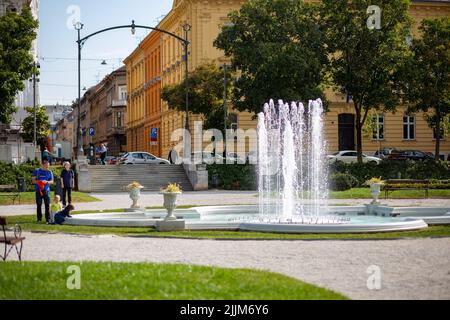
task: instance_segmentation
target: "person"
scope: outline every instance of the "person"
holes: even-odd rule
[[[105,145],[105,144],[102,143],[100,147],[99,154],[100,152],[100,157],[102,165],[106,165],[105,159],[107,154],[107,149]]]
[[[50,163],[52,163],[52,155],[48,150],[46,147],[43,152],[42,157],[43,160],[47,160]]]
[[[60,197],[59,195],[55,195],[52,203],[50,209],[50,223],[54,223],[54,218],[55,214],[63,210],[62,204],[60,201]]]
[[[72,190],[74,187],[74,173],[69,162],[64,162],[63,167],[64,165],[64,167],[61,173],[61,177],[62,197],[62,202],[65,207],[67,203],[70,204],[72,203],[71,194]],[[68,202],[66,202],[66,195],[67,197]]]
[[[56,224],[60,225],[64,223],[66,219],[67,218],[71,218],[70,212],[74,210],[75,209],[73,205],[69,204],[69,205],[59,212],[55,214],[54,221],[52,224]]]
[[[46,222],[49,223],[50,219],[50,187],[54,182],[53,175],[49,168],[49,160],[42,160],[42,167],[33,171],[32,178],[32,182],[35,186],[35,190],[37,209],[37,223],[42,222],[42,203],[44,200],[45,206],[45,214]]]

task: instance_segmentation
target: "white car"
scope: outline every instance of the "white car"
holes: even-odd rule
[[[328,155],[327,158],[330,162],[341,161],[345,163],[354,163],[358,161],[357,158],[357,152],[355,151],[340,151],[332,155]],[[374,163],[379,164],[382,160],[382,159],[372,156],[368,156],[364,154],[362,155],[363,159],[363,163]]]
[[[165,159],[159,158],[149,153],[145,152],[130,152],[123,155],[120,159],[120,163],[123,164],[127,165],[142,164],[170,164],[170,162],[169,161]]]

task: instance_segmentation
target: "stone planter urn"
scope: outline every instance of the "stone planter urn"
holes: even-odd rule
[[[181,195],[181,192],[161,192],[164,198],[164,207],[167,211],[168,213],[164,220],[165,221],[172,221],[177,220],[177,218],[174,214],[173,211],[176,209],[177,205],[177,198],[180,193]]]
[[[371,203],[372,204],[379,204],[379,196],[381,192],[381,186],[384,184],[382,183],[374,183],[370,184],[371,193],[373,200]]]
[[[130,208],[133,209],[140,209],[141,207],[140,203],[139,205],[139,200],[141,195],[141,191],[144,187],[137,183],[135,183],[128,185],[126,188],[129,193],[129,196],[130,198],[133,202]]]

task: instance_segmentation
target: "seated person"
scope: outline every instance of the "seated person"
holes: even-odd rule
[[[71,218],[70,212],[74,210],[75,209],[73,205],[69,204],[63,210],[59,212],[54,215],[54,220],[53,224],[59,224],[59,225],[63,224],[68,217]]]

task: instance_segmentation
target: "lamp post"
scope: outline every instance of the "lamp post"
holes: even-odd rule
[[[29,80],[32,82],[33,86],[33,111],[34,115],[33,120],[33,143],[35,150],[37,147],[37,127],[36,100],[36,82],[37,82],[41,81],[36,77],[38,72],[38,69],[40,69],[40,63],[35,61],[33,64],[34,68],[33,73],[33,77]]]
[[[132,24],[112,27],[95,32],[81,39],[81,30],[84,26],[80,21],[74,25],[78,33],[78,38],[77,42],[78,46],[78,106],[79,110],[78,115],[78,135],[77,133],[78,141],[78,152],[77,157],[82,156],[84,153],[82,145],[82,138],[80,117],[81,103],[81,53],[83,45],[89,38],[102,33],[113,30],[126,28],[130,28],[133,35],[135,34],[137,28],[161,32],[175,38],[181,42],[184,48],[185,55],[186,75],[185,73],[186,85],[186,129],[189,130],[189,118],[188,114],[189,110],[189,96],[187,79],[188,81],[188,64],[189,46],[188,33],[191,29],[191,26],[187,23],[183,26],[184,34],[184,38],[181,37],[171,32],[162,29],[140,25],[136,25],[134,20],[132,20]]]
[[[84,25],[80,22],[79,22],[75,24],[75,29],[77,30],[78,36],[78,42],[77,40],[78,46],[78,108],[77,131],[77,159],[84,155],[83,145],[82,141],[81,122],[81,52],[82,48],[81,37],[81,29],[82,31]]]

